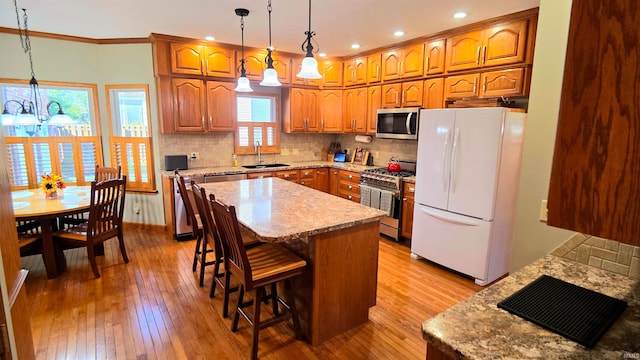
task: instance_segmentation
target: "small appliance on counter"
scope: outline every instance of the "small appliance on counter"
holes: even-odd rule
[[[164,159],[165,163],[165,170],[169,171],[176,170],[188,170],[188,159],[187,155],[165,155]]]

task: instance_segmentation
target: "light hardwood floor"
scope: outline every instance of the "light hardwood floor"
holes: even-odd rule
[[[251,333],[247,323],[241,320],[239,332],[230,332],[230,320],[221,318],[221,294],[212,299],[208,297],[212,268],[207,272],[206,287],[198,287],[197,274],[190,270],[195,241],[175,242],[169,234],[160,230],[126,230],[126,241],[130,262],[124,265],[117,249],[117,240],[105,242],[105,257],[98,260],[102,278],[94,279],[84,249],[66,250],[68,269],[60,278],[48,280],[40,255],[22,258],[23,267],[30,270],[26,284],[30,307],[35,351],[38,359],[243,359],[249,357]],[[472,281],[421,260],[411,259],[406,246],[381,238],[379,259],[377,305],[369,311],[369,322],[334,338],[316,347],[295,339],[290,325],[286,322],[260,332],[259,358],[265,359],[425,359],[426,347],[419,328],[422,322],[482,289]]]

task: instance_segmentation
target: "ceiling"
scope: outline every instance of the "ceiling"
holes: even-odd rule
[[[29,30],[97,39],[128,38],[143,38],[155,33],[202,39],[209,34],[221,43],[241,44],[240,19],[233,10],[242,6],[251,12],[245,19],[245,46],[266,47],[268,43],[268,23],[267,0],[111,0],[107,1],[95,0],[16,0],[19,8],[27,8]],[[330,56],[344,56],[403,41],[495,17],[537,7],[541,0],[314,0],[312,4],[311,28],[317,34],[314,38],[322,52]],[[304,32],[308,29],[309,3],[303,0],[272,0],[272,43],[277,50],[302,53],[300,47],[305,38]],[[17,22],[13,0],[3,0],[0,4],[0,27],[17,28]],[[469,15],[463,19],[455,19],[451,16],[457,11],[464,11]],[[403,38],[395,38],[392,32],[400,28],[406,33]],[[358,50],[349,48],[354,41],[362,45]]]

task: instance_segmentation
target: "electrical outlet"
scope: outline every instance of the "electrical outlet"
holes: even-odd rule
[[[545,199],[541,201],[541,204],[539,218],[540,221],[545,222],[547,221],[547,200]]]
[[[199,158],[199,152],[191,152],[191,157],[190,155],[191,160],[195,160]]]
[[[137,202],[134,202],[133,206],[133,210],[135,214],[139,214],[140,212],[140,206],[139,202],[135,201]]]

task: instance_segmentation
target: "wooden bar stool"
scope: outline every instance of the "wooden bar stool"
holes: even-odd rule
[[[225,269],[239,278],[241,284],[238,301],[231,328],[232,332],[236,332],[240,314],[252,325],[252,342],[251,355],[252,359],[257,359],[259,335],[259,330],[289,319],[293,319],[293,326],[297,339],[302,336],[291,283],[291,278],[302,275],[307,262],[280,245],[271,243],[249,249],[245,249],[239,225],[234,207],[212,199],[211,204],[215,220],[223,245]],[[261,323],[260,316],[261,302],[268,299],[272,300],[274,317]],[[275,284],[280,281],[284,282],[288,303],[278,296]],[[244,293],[255,290],[255,295],[252,301],[244,301]],[[253,316],[249,315],[243,308],[253,305]],[[287,311],[280,313],[278,304],[282,305]],[[267,296],[265,287],[271,287],[271,294]]]

